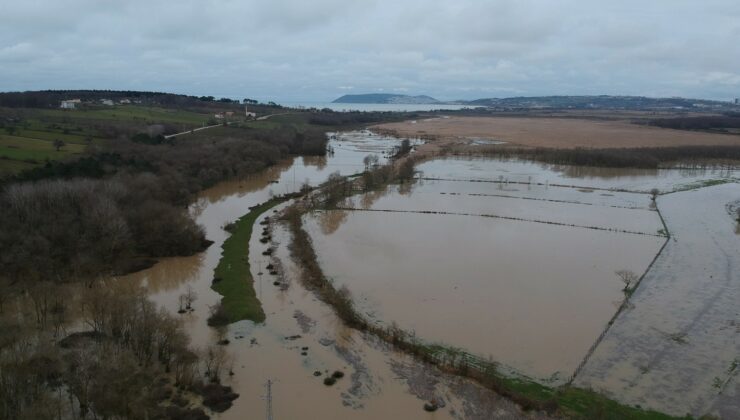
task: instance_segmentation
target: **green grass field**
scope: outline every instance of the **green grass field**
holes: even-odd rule
[[[213,115],[208,114],[204,114],[183,110],[135,105],[120,105],[122,106],[100,108],[67,110],[39,110],[39,116],[55,118],[85,120],[85,119],[117,121],[133,121],[149,123],[175,123],[190,124],[194,126],[199,126]]]
[[[256,295],[254,287],[254,280],[251,274],[249,260],[249,244],[254,224],[257,218],[262,214],[285,200],[275,198],[255,208],[235,222],[235,229],[229,238],[224,242],[222,256],[215,270],[215,278],[218,279],[211,288],[223,296],[221,303],[226,313],[230,323],[246,319],[257,323],[264,322],[265,316],[260,302]]]
[[[68,143],[57,152],[52,141],[14,136],[0,135],[0,157],[4,157],[3,161],[12,160],[19,161],[23,161],[27,163],[42,163],[47,160],[53,160],[71,156],[71,155],[78,154],[84,152],[85,146],[80,144]],[[4,166],[1,161],[0,166]]]
[[[76,134],[71,133],[66,134],[50,130],[39,130],[19,129],[12,135],[19,137],[52,141],[56,139],[62,140],[68,144],[87,144],[86,135]],[[95,141],[95,136],[91,138]],[[97,140],[102,140],[98,138]]]
[[[172,124],[184,130],[201,126],[212,118],[212,114],[207,114],[177,109],[136,105],[123,105],[112,107],[97,107],[72,110],[50,109],[0,109],[0,157],[0,175],[7,176],[41,165],[48,160],[57,160],[71,157],[82,152],[88,144],[102,144],[115,139],[106,137],[106,127],[132,131],[141,130],[152,124]],[[58,153],[53,146],[53,140],[63,140],[67,144]]]

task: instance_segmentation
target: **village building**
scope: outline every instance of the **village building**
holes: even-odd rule
[[[256,113],[252,112],[249,111],[247,106],[245,106],[245,116],[249,118],[256,118]]]
[[[81,103],[81,99],[73,99],[69,100],[62,100],[60,106],[60,108],[65,109],[74,109]]]

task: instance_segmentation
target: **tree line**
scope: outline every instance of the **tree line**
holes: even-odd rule
[[[740,128],[740,116],[736,113],[728,113],[727,115],[721,116],[706,116],[684,117],[653,119],[648,122],[648,124],[659,127],[666,128],[684,130],[701,130],[724,131],[733,128]]]
[[[504,157],[514,157],[554,164],[581,166],[608,167],[628,167],[654,169],[679,163],[683,167],[696,167],[711,166],[717,164],[736,164],[740,159],[740,146],[719,145],[717,146],[684,146],[657,148],[618,148],[596,149],[577,148],[572,149],[534,148],[508,148],[494,147],[477,149],[476,154],[492,155]]]

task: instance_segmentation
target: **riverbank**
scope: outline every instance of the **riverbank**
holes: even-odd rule
[[[223,244],[222,256],[214,271],[213,283],[211,288],[222,296],[219,307],[214,310],[208,320],[210,326],[220,326],[243,320],[248,320],[258,323],[264,322],[265,315],[253,285],[254,280],[251,274],[249,260],[249,244],[255,222],[259,216],[288,199],[287,197],[278,197],[254,207],[246,214],[234,222],[223,228],[232,234]]]

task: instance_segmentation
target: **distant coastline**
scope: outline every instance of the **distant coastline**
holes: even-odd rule
[[[319,109],[330,109],[336,112],[351,112],[355,111],[366,112],[418,112],[440,110],[458,110],[466,108],[476,108],[480,105],[468,105],[444,103],[432,104],[379,104],[357,103],[314,102],[281,102],[280,105],[291,108],[308,109],[312,108]]]

